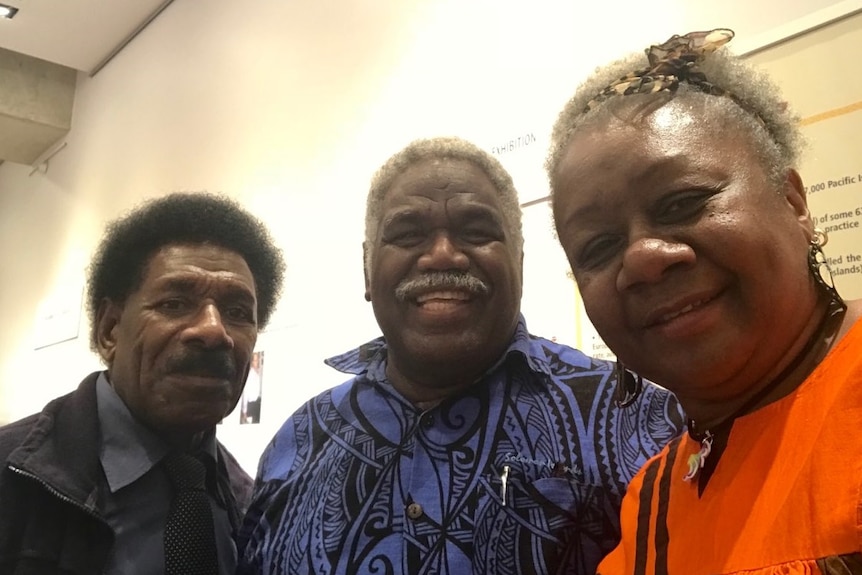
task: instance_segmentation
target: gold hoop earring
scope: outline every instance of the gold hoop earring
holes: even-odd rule
[[[821,248],[825,246],[828,242],[828,235],[825,231],[820,228],[814,228],[813,235],[811,242]]]

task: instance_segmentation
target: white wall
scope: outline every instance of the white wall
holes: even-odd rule
[[[80,288],[83,270],[105,222],[143,199],[176,190],[221,190],[243,201],[270,225],[289,262],[285,294],[272,329],[261,336],[258,348],[266,350],[263,420],[258,426],[225,424],[218,433],[251,471],[261,450],[281,422],[309,396],[344,379],[320,361],[378,334],[369,304],[364,302],[361,264],[362,216],[367,183],[376,166],[414,137],[456,133],[490,149],[523,134],[535,134],[536,142],[500,157],[511,169],[525,199],[546,195],[541,168],[551,121],[576,84],[593,66],[679,32],[722,26],[736,28],[740,38],[753,37],[837,3],[824,0],[752,2],[630,1],[587,4],[573,1],[413,0],[386,1],[264,0],[240,4],[226,0],[178,0],[95,78],[80,77],[72,132],[45,174],[9,162],[0,166],[0,307],[0,421],[9,421],[39,409],[48,399],[72,389],[99,361],[88,351],[86,318],[81,319],[78,339],[35,351],[35,318],[44,299]],[[543,334],[561,314],[541,285],[526,281],[525,310]],[[527,236],[527,271],[541,268],[548,249],[532,255]],[[539,216],[529,215],[531,228],[546,231]],[[559,335],[564,341],[575,332],[563,325]],[[549,245],[537,235],[535,245]]]

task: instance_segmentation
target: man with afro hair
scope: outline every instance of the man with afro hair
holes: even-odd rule
[[[88,305],[91,345],[108,369],[87,375],[75,391],[51,401],[42,411],[0,429],[0,574],[101,573],[233,573],[237,561],[233,535],[248,504],[252,481],[215,437],[215,425],[236,406],[246,380],[258,332],[268,322],[281,289],[284,272],[282,256],[263,224],[232,200],[209,193],[176,193],[148,202],[108,226],[88,273]]]

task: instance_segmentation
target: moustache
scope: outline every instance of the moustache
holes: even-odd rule
[[[172,358],[167,362],[166,369],[167,373],[183,373],[191,375],[204,376],[232,380],[236,378],[238,372],[236,363],[232,355],[225,351],[219,350],[195,350]]]
[[[487,284],[470,273],[464,272],[429,272],[417,278],[401,281],[395,290],[395,296],[400,301],[405,301],[413,299],[420,294],[432,290],[455,290],[466,291],[475,295],[483,295],[489,293],[489,288]]]

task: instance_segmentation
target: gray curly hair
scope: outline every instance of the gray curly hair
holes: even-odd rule
[[[471,163],[483,171],[497,190],[501,209],[508,225],[509,235],[514,241],[519,256],[523,249],[522,214],[517,193],[510,175],[496,158],[469,141],[456,137],[438,137],[434,138],[415,140],[387,160],[377,171],[373,177],[367,199],[365,223],[365,271],[370,274],[373,251],[382,215],[381,210],[384,198],[390,189],[395,179],[410,167],[423,161],[437,159],[463,160]]]
[[[708,95],[686,82],[680,82],[677,92],[671,98],[702,99],[713,109],[717,108],[722,117],[732,121],[748,133],[754,146],[760,153],[764,166],[775,184],[782,182],[788,169],[796,167],[804,144],[799,127],[799,118],[789,110],[777,85],[762,72],[755,69],[724,48],[705,56],[699,67],[710,83],[733,95],[733,97]],[[591,106],[589,111],[585,112],[587,105],[606,87],[628,73],[649,66],[647,56],[643,51],[599,68],[578,88],[561,112],[553,128],[549,153],[545,164],[553,197],[555,193],[555,176],[565,151],[575,134],[600,112],[620,98],[615,96]],[[626,98],[634,98],[642,96],[622,96]]]

